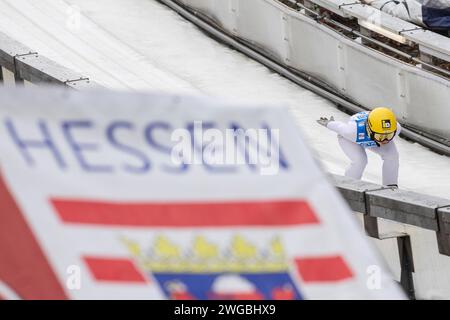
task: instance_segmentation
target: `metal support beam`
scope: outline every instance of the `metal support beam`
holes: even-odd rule
[[[304,6],[308,9],[310,10],[306,11],[305,12],[305,13],[307,16],[315,18],[317,16],[315,15],[310,12],[314,11],[314,7],[315,5],[311,2],[307,0],[304,0],[303,3]]]
[[[399,282],[409,299],[415,300],[415,292],[413,274],[415,272],[412,247],[409,234],[397,232],[392,233],[379,234],[376,238],[380,240],[395,239],[397,240],[397,244],[399,257],[400,271],[400,277]],[[378,225],[376,225],[376,230],[378,233]]]
[[[366,37],[361,37],[361,43],[365,45],[368,45],[373,44],[366,38],[371,38],[372,36],[372,31],[371,31],[368,29],[361,26],[360,27],[360,33]]]
[[[25,81],[35,84],[47,84],[60,85],[74,89],[81,90],[101,87],[101,86],[76,72],[59,64],[52,60],[40,55],[36,52],[11,38],[0,31],[0,66],[5,69],[13,73],[15,83],[20,86],[24,85]],[[2,77],[0,72],[0,83]]]
[[[38,53],[36,52],[28,52],[30,53],[20,54],[16,54],[14,57],[14,68],[13,72],[14,74],[14,78],[16,86],[23,86],[24,84],[24,80],[21,76],[20,74],[20,70],[17,65],[17,59],[20,57],[32,55],[38,55]]]
[[[381,234],[379,229],[378,222],[378,217],[371,215],[371,203],[369,198],[369,194],[373,196],[373,192],[386,190],[391,188],[384,187],[376,189],[364,191],[364,199],[365,213],[363,217],[364,228],[368,236],[381,240],[396,238],[397,241],[401,272],[400,283],[410,300],[415,300],[415,293],[413,277],[412,273],[414,272],[414,265],[411,244],[409,235],[402,233]]]
[[[420,51],[420,60],[426,63],[422,66],[423,69],[432,71],[432,69],[427,66],[429,64],[433,64],[433,57],[429,54],[422,51]]]
[[[20,76],[18,69],[15,66],[14,71],[14,81],[17,87],[18,86],[22,86],[24,85],[24,81]]]
[[[363,216],[364,228],[366,232],[367,235],[373,238],[375,238],[379,239],[380,234],[379,236],[378,222],[378,218],[376,217],[372,217],[366,214],[366,215]]]
[[[363,196],[364,194],[364,199],[365,213],[363,217],[364,225],[365,230],[368,236],[375,238],[380,239],[380,235],[378,227],[378,218],[374,216],[371,216],[370,201],[368,196],[368,192],[373,192],[383,190],[387,188],[376,188],[378,189],[368,190],[364,191]]]
[[[415,300],[415,293],[413,277],[414,268],[414,264],[410,238],[408,234],[403,236],[397,237],[398,250],[401,270],[401,274],[400,283],[410,300]]]
[[[446,255],[450,256],[450,206],[445,206],[436,209],[436,215],[438,223],[438,229],[436,232],[436,236],[438,244],[438,249],[440,253]]]

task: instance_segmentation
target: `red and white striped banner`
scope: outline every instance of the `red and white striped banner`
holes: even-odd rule
[[[81,93],[49,89],[21,91],[16,89],[0,91],[0,274],[0,297],[5,298],[42,299],[55,298],[92,299],[278,299],[404,298],[402,294],[356,223],[346,205],[316,164],[285,109],[257,107],[221,102],[213,99],[150,94],[132,94],[105,92]],[[174,146],[173,133],[180,129],[192,134],[191,149],[195,152],[204,152],[208,146],[204,140],[198,140],[198,122],[202,129],[218,132],[241,129],[263,129],[272,132],[270,144],[279,148],[269,171],[259,170],[264,164],[250,162],[247,147],[240,149],[244,161],[239,163],[176,163],[171,153]],[[375,275],[366,273],[374,266],[381,272]],[[267,147],[267,142],[256,147]]]

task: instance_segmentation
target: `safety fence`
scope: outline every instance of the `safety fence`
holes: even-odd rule
[[[305,0],[301,1],[291,0],[277,0],[300,10],[303,9],[306,13],[334,26],[344,28],[340,31],[346,31],[351,33],[355,31],[362,31],[361,37],[363,42],[375,44],[377,40],[384,42],[383,48],[389,50],[384,52],[391,55],[396,52],[399,58],[407,58],[403,61],[411,62],[414,65],[420,64],[420,66],[447,77],[450,77],[450,39],[444,36],[417,25],[395,17],[376,8],[359,1],[351,0]],[[333,23],[339,23],[335,26]]]
[[[83,89],[92,88],[98,86],[93,81],[45,57],[27,47],[4,34],[0,32],[0,82],[4,82],[4,70],[7,70],[13,74],[14,81],[16,85],[23,85],[25,81],[35,84],[46,84],[60,85],[75,89]]]

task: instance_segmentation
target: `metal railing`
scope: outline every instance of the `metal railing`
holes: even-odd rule
[[[23,85],[25,80],[34,84],[46,84],[60,85],[75,89],[85,89],[98,87],[98,85],[87,77],[85,77],[43,56],[4,34],[0,32],[0,82],[4,82],[2,68],[8,70],[14,74],[14,80],[17,85]]]
[[[438,248],[440,253],[444,255],[450,256],[450,200],[389,187],[382,187],[371,183],[334,175],[333,177],[336,186],[350,206],[352,210],[364,214],[365,228],[369,236],[380,238],[380,233],[377,227],[377,219],[381,218],[418,227],[436,232]]]
[[[411,299],[415,298],[413,275],[414,269],[414,255],[416,259],[428,259],[429,257],[418,256],[414,254],[414,249],[411,245],[411,235],[405,232],[383,232],[379,226],[379,219],[383,219],[436,232],[436,240],[439,253],[446,256],[450,256],[450,200],[387,187],[339,176],[333,175],[332,178],[336,186],[353,211],[363,214],[363,223],[366,234],[370,237],[381,240],[396,239],[397,242],[401,275],[400,282]]]

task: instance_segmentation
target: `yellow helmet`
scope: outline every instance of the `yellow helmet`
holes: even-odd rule
[[[389,109],[384,107],[380,107],[374,109],[369,113],[367,121],[367,130],[372,140],[378,141],[382,141],[387,140],[389,141],[393,139],[397,130],[397,122],[395,114]]]

